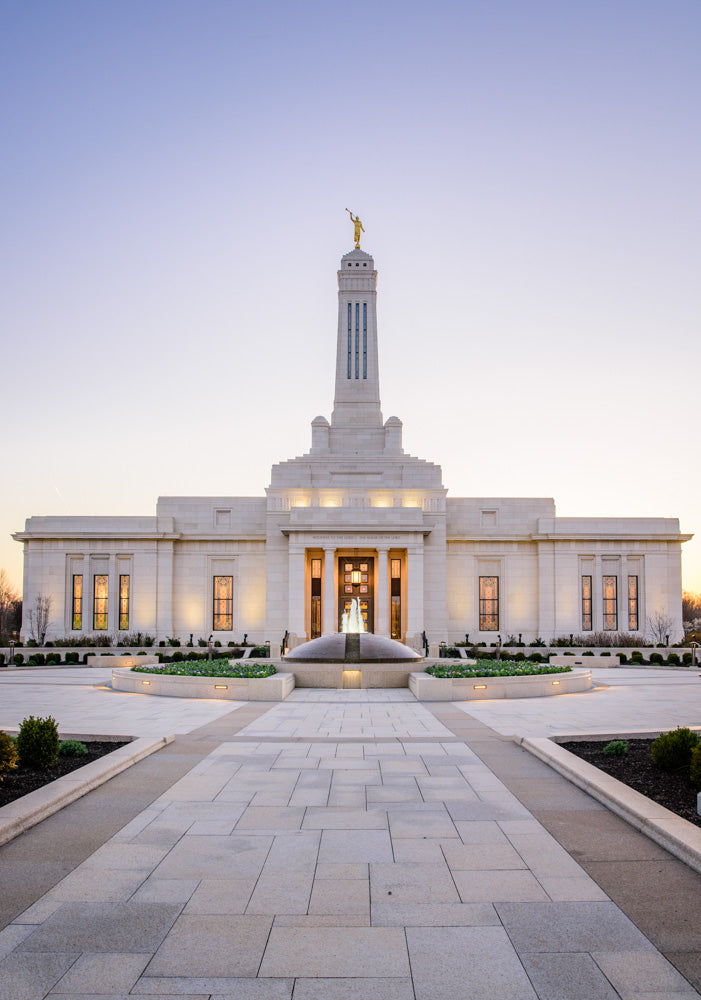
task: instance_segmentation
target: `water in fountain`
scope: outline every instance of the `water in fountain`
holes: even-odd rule
[[[341,631],[345,634],[352,634],[363,633],[367,630],[360,607],[360,602],[358,598],[354,598],[351,602],[350,610],[342,614],[342,624]]]

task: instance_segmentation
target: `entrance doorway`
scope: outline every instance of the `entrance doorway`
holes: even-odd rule
[[[357,598],[360,603],[360,609],[367,632],[374,632],[374,557],[360,556],[338,558],[338,631],[341,631],[343,613],[349,611],[352,601]]]

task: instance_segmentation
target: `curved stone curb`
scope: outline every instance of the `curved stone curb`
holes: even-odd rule
[[[515,741],[555,770],[661,846],[695,870],[701,873],[701,829],[585,761],[580,759],[548,738],[513,737]]]
[[[170,735],[165,737],[138,739],[32,792],[0,808],[0,845],[8,842],[21,833],[57,812],[66,805],[76,800],[134,764],[173,741],[174,737]]]

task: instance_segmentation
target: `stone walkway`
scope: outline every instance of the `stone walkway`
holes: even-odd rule
[[[197,729],[0,850],[0,878],[12,887],[13,873],[41,863],[44,852],[65,853],[65,872],[48,876],[52,884],[0,931],[0,1000],[140,997],[257,1000],[579,1000],[667,1000],[699,996],[678,968],[692,979],[700,972],[701,925],[690,901],[684,909],[693,926],[674,926],[675,944],[650,942],[666,932],[643,913],[633,922],[612,899],[628,878],[614,873],[609,853],[624,850],[623,869],[632,859],[651,879],[654,868],[701,902],[701,879],[474,715],[469,706],[421,705],[407,692],[296,691],[286,703],[225,708]],[[79,857],[73,844],[91,824],[103,832]],[[125,808],[109,822],[103,815],[122,801]]]

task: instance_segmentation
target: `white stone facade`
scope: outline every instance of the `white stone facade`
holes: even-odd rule
[[[465,640],[492,642],[521,634],[523,641],[593,631],[644,632],[647,618],[659,613],[670,620],[670,641],[681,639],[681,543],[686,540],[676,519],[557,518],[553,499],[448,498],[439,466],[403,453],[401,420],[393,416],[384,422],[380,408],[376,308],[376,273],[372,256],[358,248],[343,256],[338,274],[339,304],[335,400],[331,420],[314,418],[310,452],[273,466],[266,497],[161,497],[154,517],[30,517],[15,538],[24,543],[24,639],[29,636],[28,612],[38,594],[52,597],[50,637],[147,632],[161,639],[213,638],[221,641],[280,642],[285,632],[290,646],[321,633],[337,631],[344,600],[356,595],[365,600],[372,630],[419,647],[424,632],[431,643]]]

